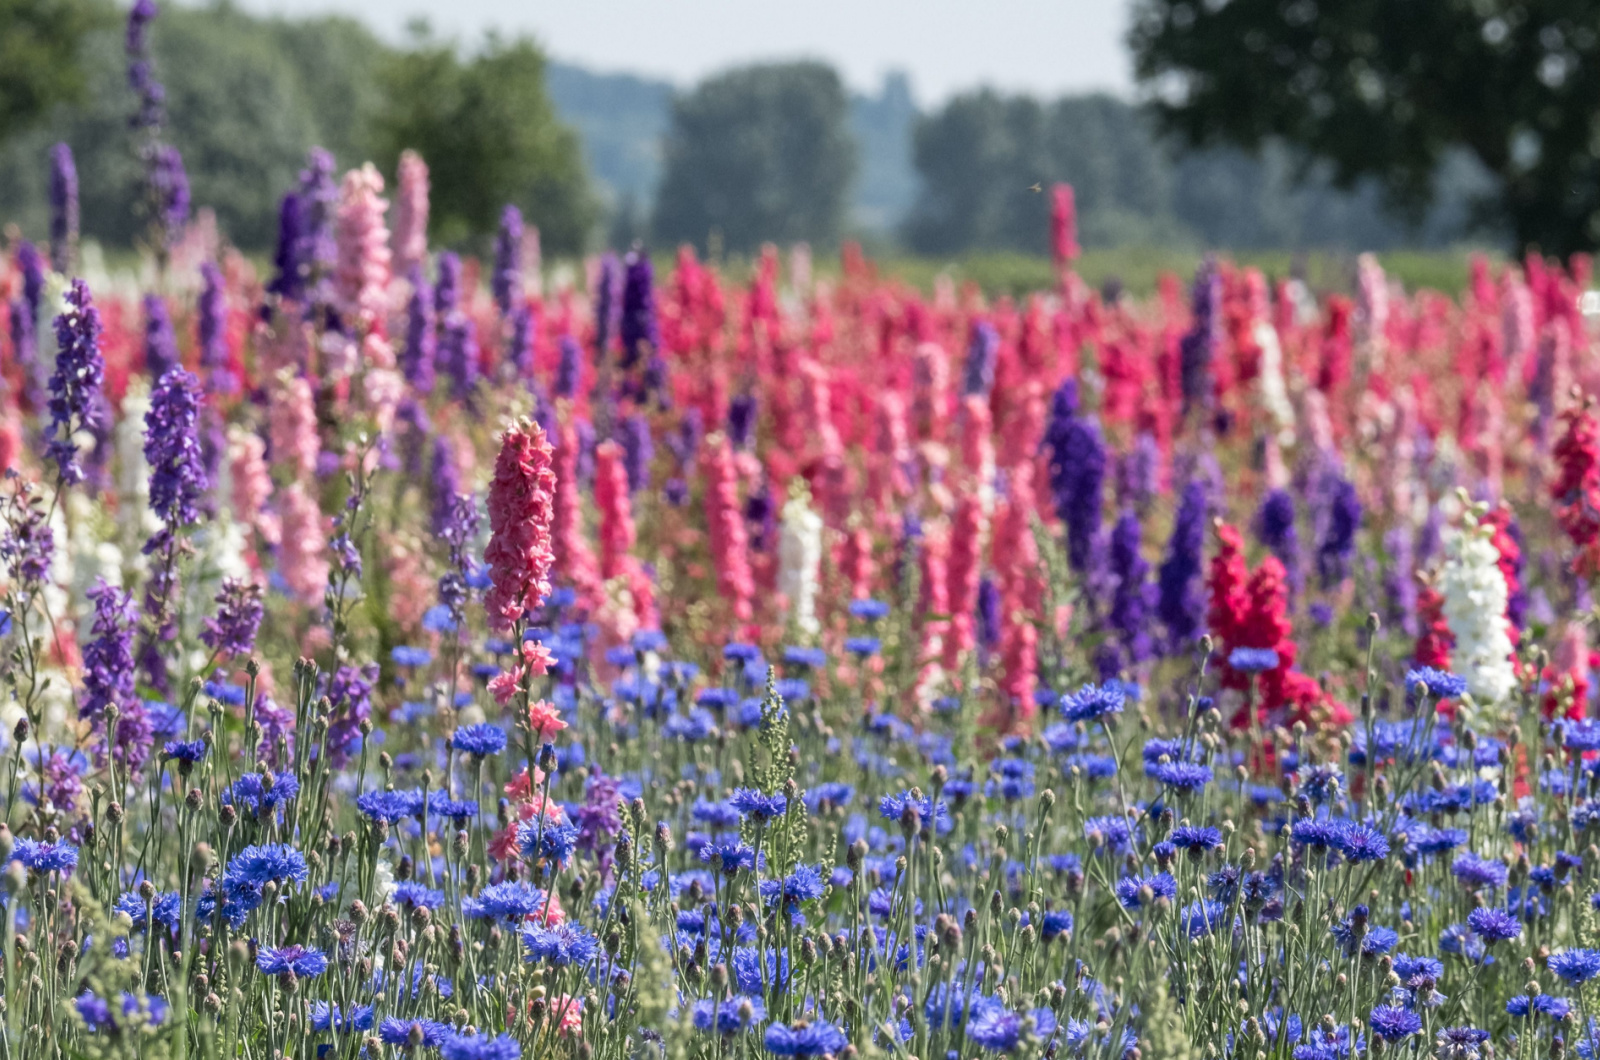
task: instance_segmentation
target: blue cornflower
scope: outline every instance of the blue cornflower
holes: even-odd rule
[[[1279,664],[1279,656],[1276,650],[1269,648],[1238,647],[1232,650],[1228,657],[1228,664],[1234,670],[1245,673],[1259,673],[1276,669]]]
[[[277,948],[263,948],[259,951],[256,962],[258,969],[267,975],[279,975],[290,972],[299,978],[312,978],[323,974],[328,966],[327,957],[319,950],[296,945]]]
[[[1072,913],[1066,910],[1051,910],[1043,913],[1040,925],[1040,935],[1042,940],[1047,942],[1063,935],[1071,934],[1074,926],[1074,919]]]
[[[767,1051],[779,1056],[806,1057],[839,1054],[849,1042],[843,1032],[831,1023],[820,1019],[808,1022],[798,1021],[789,1027],[775,1022],[767,1027],[764,1038],[764,1045]]]
[[[1109,682],[1101,687],[1089,683],[1061,702],[1062,713],[1070,721],[1093,721],[1123,710],[1126,698],[1125,690],[1118,684]]]
[[[1405,683],[1408,694],[1416,695],[1419,690],[1437,699],[1458,698],[1467,691],[1467,683],[1464,677],[1429,667],[1422,667],[1407,671]]]
[[[1480,1054],[1480,1046],[1489,1040],[1490,1032],[1481,1029],[1469,1027],[1442,1028],[1436,1035],[1436,1056],[1441,1060],[1477,1060]]]
[[[1477,889],[1485,887],[1496,888],[1502,886],[1507,882],[1509,870],[1504,863],[1496,859],[1484,858],[1472,853],[1464,853],[1455,859],[1452,865],[1452,872],[1461,883],[1470,889]]]
[[[1564,722],[1561,726],[1564,746],[1568,749],[1583,752],[1600,749],[1600,719],[1585,718],[1581,720]]]
[[[499,727],[488,723],[478,723],[456,728],[451,741],[453,749],[481,758],[499,754],[506,747],[507,739],[505,731]]]
[[[259,773],[246,773],[221,794],[221,801],[225,804],[233,804],[246,809],[252,814],[257,816],[271,811],[298,795],[300,788],[299,780],[291,773],[286,772],[267,777]]]
[[[115,911],[127,914],[132,922],[134,932],[144,930],[150,920],[173,931],[178,930],[181,919],[181,897],[177,891],[157,894],[147,906],[145,899],[132,891],[120,896],[114,906]]]
[[[1392,1006],[1378,1006],[1371,1010],[1369,1017],[1369,1026],[1374,1034],[1386,1041],[1394,1042],[1420,1032],[1422,1028],[1422,1020],[1419,1015],[1406,1009]]]
[[[516,1040],[505,1033],[492,1038],[485,1034],[470,1036],[459,1035],[446,1039],[441,1046],[441,1060],[521,1060],[521,1046]]]
[[[42,874],[58,872],[64,875],[70,874],[76,866],[78,859],[78,849],[63,841],[51,843],[19,838],[15,842],[10,860],[18,861],[27,869]]]
[[[756,867],[757,859],[755,850],[748,846],[737,842],[709,843],[700,849],[699,857],[702,862],[715,865],[720,857],[721,873],[731,877],[741,870],[752,870]]]
[[[1291,826],[1290,835],[1293,842],[1317,849],[1338,846],[1346,830],[1347,822],[1340,820],[1306,818],[1298,820]]]
[[[827,655],[822,649],[813,647],[789,646],[784,649],[783,661],[786,665],[813,669],[826,665]]]
[[[849,606],[849,613],[854,617],[870,622],[876,622],[886,617],[890,612],[890,606],[885,602],[873,599],[853,600]]]
[[[1181,912],[1181,921],[1188,936],[1192,939],[1201,938],[1215,930],[1222,922],[1226,915],[1226,906],[1220,902],[1209,900],[1202,900],[1190,904]]]
[[[442,798],[430,799],[428,809],[430,813],[440,818],[449,819],[459,824],[478,815],[479,807],[475,800],[453,800]]]
[[[793,873],[781,880],[762,880],[760,887],[761,897],[769,904],[775,902],[781,894],[786,906],[792,910],[798,903],[820,899],[828,887],[823,880],[818,866],[798,864]]]
[[[1378,828],[1370,824],[1360,823],[1353,823],[1344,829],[1337,842],[1338,848],[1351,863],[1382,861],[1389,856],[1390,848],[1388,840]]]
[[[594,959],[599,949],[598,939],[581,926],[569,922],[550,927],[533,927],[524,932],[523,939],[527,952],[524,959],[529,963],[544,962],[557,967],[562,967],[573,964],[585,964]]]
[[[807,807],[813,814],[830,807],[843,809],[849,806],[853,799],[855,792],[854,786],[841,782],[826,782],[817,785],[808,790],[803,797]]]
[[[1300,777],[1299,794],[1303,794],[1315,804],[1320,805],[1337,799],[1341,790],[1343,778],[1338,769],[1330,765],[1315,765],[1307,768]]]
[[[863,658],[877,655],[881,649],[881,642],[878,638],[870,637],[850,637],[845,640],[844,647],[851,653]]]
[[[1578,984],[1586,982],[1600,974],[1600,951],[1589,949],[1576,948],[1553,954],[1548,958],[1548,968],[1569,983]]]
[[[432,653],[426,648],[402,645],[396,645],[391,650],[391,659],[396,665],[404,667],[419,667],[426,666],[432,661]]]
[[[1141,907],[1145,900],[1141,896],[1141,891],[1147,886],[1151,892],[1150,900],[1157,898],[1175,899],[1177,892],[1176,879],[1169,873],[1163,872],[1154,875],[1141,877],[1135,876],[1124,877],[1117,882],[1115,890],[1119,901],[1125,908],[1132,909]]]
[[[923,829],[927,830],[931,826],[942,831],[949,826],[949,820],[946,804],[942,799],[936,801],[930,796],[918,797],[908,790],[897,794],[883,796],[879,805],[881,818],[903,822],[908,812],[915,814]]]
[[[443,902],[445,895],[440,891],[430,889],[419,883],[412,881],[405,881],[396,885],[392,895],[394,903],[411,908],[436,908]]]
[[[545,904],[545,894],[520,881],[497,883],[484,887],[476,898],[466,898],[462,900],[462,914],[469,919],[496,919],[512,921],[519,921],[540,910]]]
[[[1504,910],[1490,907],[1474,908],[1468,915],[1467,922],[1470,928],[1488,944],[1515,938],[1521,935],[1521,927],[1517,920]]]
[[[163,745],[163,756],[168,759],[176,761],[183,765],[191,765],[200,761],[206,754],[208,746],[204,739],[191,741],[169,741]]]
[[[1102,816],[1085,819],[1084,826],[1084,835],[1096,849],[1096,853],[1103,852],[1118,854],[1126,852],[1134,838],[1134,830],[1125,817],[1119,816]]]
[[[312,1001],[310,1008],[310,1020],[312,1028],[319,1031],[335,1030],[339,1032],[362,1031],[372,1029],[374,1017],[374,1006],[370,1004],[353,1006],[347,1019],[338,1005],[330,1006],[326,1001]]]
[[[1012,1052],[1020,1042],[1024,1017],[1011,1011],[998,999],[982,998],[973,1003],[966,1027],[967,1037],[981,1048],[1001,1052]]]
[[[455,1033],[449,1024],[429,1019],[400,1019],[392,1016],[383,1018],[378,1028],[378,1038],[385,1043],[403,1048],[418,1046],[425,1048],[437,1048]]]
[[[691,709],[687,714],[673,713],[662,726],[662,734],[666,737],[692,743],[707,739],[715,726],[715,719],[709,711],[699,707]]]
[[[519,844],[524,856],[532,860],[542,858],[554,865],[565,866],[570,859],[580,833],[578,827],[568,824],[558,824],[545,819],[542,824],[538,821],[523,822],[519,837]]]
[[[732,829],[739,825],[741,818],[740,811],[728,802],[713,802],[698,798],[691,809],[692,818],[717,829]]]
[[[742,787],[731,791],[728,802],[742,814],[760,821],[770,820],[784,815],[787,809],[787,798],[781,794],[766,794],[752,788]]]
[[[720,687],[710,687],[701,690],[696,697],[696,705],[709,708],[719,712],[737,704],[741,698],[735,689]]]
[[[1207,851],[1219,848],[1223,842],[1222,834],[1219,828],[1185,825],[1181,825],[1173,829],[1169,841],[1176,847],[1187,851],[1192,855],[1197,856]]]
[[[420,815],[423,807],[423,796],[419,790],[414,789],[407,791],[370,791],[359,796],[356,801],[358,811],[373,820],[395,823],[407,817]]]
[[[763,1002],[757,997],[740,995],[718,1003],[709,998],[696,1001],[692,1010],[692,1022],[697,1029],[704,1031],[715,1030],[720,1033],[731,1034],[743,1029],[753,1029],[758,1022],[767,1016]],[[747,1005],[748,1015],[742,1014]]]
[[[1146,768],[1147,775],[1164,785],[1181,791],[1190,792],[1196,791],[1210,783],[1214,775],[1210,767],[1202,764],[1178,761],[1158,762]]]
[[[305,884],[309,878],[309,873],[305,858],[290,846],[275,844],[247,847],[231,859],[224,874],[224,887],[229,888],[237,884],[259,889],[268,882]]]
[[[737,642],[726,644],[723,650],[723,657],[729,661],[739,661],[748,663],[761,659],[762,655],[759,647],[752,644]]]

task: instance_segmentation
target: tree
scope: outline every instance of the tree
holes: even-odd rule
[[[1160,123],[1193,145],[1229,143],[1253,149],[1277,137],[1331,164],[1337,182],[1349,187],[1365,176],[1377,177],[1393,200],[1415,212],[1432,198],[1436,175],[1453,150],[1467,149],[1498,181],[1484,205],[1522,242],[1560,254],[1600,243],[1600,0],[1202,0],[1139,0],[1130,36],[1138,77],[1153,90]]]
[[[80,47],[86,34],[109,13],[107,5],[91,0],[0,0],[0,127],[0,142],[42,119],[56,103],[80,100],[87,89],[86,76],[80,57]]]
[[[818,62],[750,66],[710,78],[674,102],[671,128],[665,148],[665,171],[652,224],[655,237],[666,242],[692,242],[704,248],[712,231],[719,232],[725,248],[750,252],[766,241],[790,242],[804,240],[826,246],[837,242],[844,222],[857,154],[849,126],[849,101],[835,70]]]
[[[448,244],[487,237],[495,231],[504,204],[517,204],[529,224],[539,226],[543,247],[553,253],[581,252],[597,216],[575,133],[557,119],[544,85],[544,56],[532,42],[522,39],[507,43],[491,35],[483,51],[464,62],[454,46],[423,40],[413,49],[395,56],[383,72],[386,103],[375,124],[379,158],[392,172],[401,150],[413,148],[428,162],[430,173],[430,226],[432,238]]]

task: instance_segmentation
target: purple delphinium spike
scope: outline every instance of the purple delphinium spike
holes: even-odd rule
[[[576,429],[578,445],[577,476],[579,483],[586,489],[592,486],[595,470],[595,461],[594,452],[597,442],[597,437],[592,422],[581,418],[576,425]]]
[[[977,604],[977,641],[985,653],[991,653],[999,646],[1001,620],[1000,607],[1001,603],[999,590],[997,585],[992,578],[985,576],[980,580]]]
[[[1202,583],[1202,574],[1207,497],[1204,483],[1195,478],[1186,485],[1180,501],[1166,555],[1158,571],[1158,594],[1157,613],[1167,630],[1167,650],[1170,655],[1189,651],[1202,630],[1206,603]]]
[[[979,395],[987,397],[993,388],[1000,341],[999,333],[988,320],[973,320],[970,328],[967,354],[963,367],[963,396]]]
[[[1288,491],[1280,488],[1272,491],[1264,498],[1256,520],[1256,533],[1261,542],[1285,567],[1289,606],[1292,610],[1304,589],[1304,574],[1296,525],[1296,515],[1293,497]]]
[[[295,256],[307,292],[314,301],[322,303],[328,300],[334,270],[337,260],[337,244],[334,234],[334,222],[339,196],[333,155],[319,147],[312,147],[308,153],[306,168],[300,172],[297,192],[302,218]]]
[[[331,714],[326,735],[329,763],[336,769],[343,768],[359,749],[362,723],[370,718],[372,712],[371,695],[379,674],[378,665],[369,663],[361,667],[342,665],[332,674],[322,676],[320,693],[327,697],[331,706]]]
[[[170,247],[176,243],[188,222],[190,207],[190,186],[182,157],[177,148],[169,144],[162,144],[157,147],[153,155],[150,168],[150,182],[157,220],[166,246]]]
[[[744,513],[749,529],[749,538],[751,549],[764,554],[771,547],[776,529],[776,507],[769,483],[764,478],[759,487],[751,491],[747,499]]]
[[[601,258],[594,297],[596,362],[603,362],[617,331],[617,320],[620,310],[622,279],[622,266],[614,253],[608,252]]]
[[[446,570],[438,581],[439,602],[447,608],[457,626],[462,622],[470,595],[469,577],[472,567],[472,548],[480,520],[476,499],[472,494],[457,494],[450,500],[446,517],[439,530],[438,537],[447,547],[449,558]]]
[[[253,650],[257,634],[264,615],[261,586],[252,581],[229,577],[225,578],[215,598],[217,609],[215,615],[206,619],[199,639],[223,658],[248,654]]]
[[[621,348],[619,364],[623,370],[630,370],[642,360],[648,362],[661,347],[653,284],[653,268],[649,255],[642,250],[634,250],[627,255],[619,325]]]
[[[1418,634],[1417,615],[1417,584],[1413,559],[1413,534],[1409,525],[1401,522],[1389,529],[1384,538],[1384,545],[1387,561],[1382,574],[1388,623],[1414,639]]]
[[[1180,365],[1184,415],[1197,406],[1204,407],[1209,403],[1211,382],[1210,367],[1221,339],[1221,276],[1214,259],[1208,256],[1197,271],[1192,290],[1192,329],[1180,339]]]
[[[478,348],[476,326],[473,320],[464,313],[456,311],[442,325],[438,351],[438,361],[452,382],[452,396],[458,400],[470,402],[478,379]]]
[[[227,318],[225,282],[221,271],[212,261],[201,264],[202,289],[198,302],[198,316],[199,364],[206,374],[207,385],[216,393],[232,394],[238,391],[239,381],[231,369],[227,341]]]
[[[434,288],[434,309],[435,315],[442,325],[443,321],[459,307],[462,268],[459,256],[452,251],[444,251],[438,254],[436,276]]]
[[[754,439],[754,433],[758,410],[758,403],[755,394],[740,394],[731,399],[728,410],[728,431],[730,443],[737,450],[748,450]]]
[[[87,594],[95,609],[91,638],[83,648],[83,693],[78,702],[79,719],[90,720],[100,732],[107,709],[113,707],[125,713],[136,699],[134,675],[133,642],[136,613],[130,594],[99,579]]]
[[[279,209],[277,242],[273,261],[275,273],[266,290],[286,301],[301,302],[305,296],[305,278],[300,265],[298,253],[304,239],[305,219],[303,204],[298,193],[290,192],[282,198]]]
[[[71,272],[79,231],[79,182],[72,151],[66,143],[56,143],[51,153],[50,206],[51,262],[55,271],[64,275]]]
[[[434,312],[434,293],[430,288],[420,265],[413,265],[409,274],[411,293],[407,301],[405,339],[401,357],[401,366],[405,379],[417,393],[431,394],[435,381],[435,367],[436,345]]]
[[[401,400],[396,410],[396,421],[407,426],[401,435],[399,446],[402,471],[408,478],[419,479],[424,472],[423,465],[423,454],[426,441],[432,432],[431,420],[424,405],[410,395]]]
[[[175,336],[165,301],[159,294],[149,293],[142,298],[144,321],[144,356],[146,373],[152,381],[160,381],[168,371],[180,363]]]
[[[1141,528],[1136,513],[1130,508],[1123,511],[1111,531],[1108,550],[1110,571],[1115,582],[1108,622],[1120,641],[1123,657],[1130,666],[1144,662],[1152,656],[1153,648],[1149,628],[1149,618],[1152,587],[1148,581],[1149,565],[1140,554]]]
[[[1159,490],[1159,476],[1161,464],[1161,452],[1154,437],[1149,431],[1141,431],[1135,439],[1132,447],[1118,458],[1115,466],[1117,497],[1122,504],[1131,506],[1138,515],[1146,513]]]
[[[128,60],[127,79],[130,87],[138,97],[138,107],[129,123],[136,130],[155,131],[164,121],[165,89],[155,78],[149,62],[148,47],[148,28],[159,12],[157,6],[152,0],[136,0],[129,12],[125,32],[125,54]]]
[[[1316,563],[1321,586],[1324,590],[1332,588],[1349,576],[1351,559],[1354,553],[1356,533],[1360,524],[1362,509],[1354,486],[1341,475],[1333,474],[1325,478],[1320,486],[1323,496],[1321,525],[1319,529]]]
[[[624,454],[624,465],[628,478],[630,492],[635,493],[649,486],[650,467],[653,459],[654,450],[648,421],[640,414],[633,414],[623,420],[620,431]]]
[[[144,454],[150,468],[150,507],[163,521],[166,526],[145,545],[146,553],[155,552],[175,530],[196,523],[200,517],[199,502],[208,485],[198,431],[201,391],[198,377],[175,365],[163,375],[153,391],[145,418],[146,428]]]
[[[84,280],[75,279],[65,296],[67,309],[54,320],[59,351],[49,385],[50,393],[49,405],[51,420],[44,432],[48,454],[57,464],[63,484],[75,484],[83,481],[85,476],[73,436],[78,430],[93,430],[100,426],[101,409],[98,403],[104,381],[104,361],[99,348],[101,323]]]
[[[495,246],[495,261],[491,284],[493,295],[502,317],[510,316],[522,298],[521,260],[524,225],[520,210],[514,205],[507,204],[502,211]]]
[[[459,472],[453,445],[446,436],[435,437],[431,461],[432,479],[432,499],[431,516],[433,533],[441,535],[448,520],[457,495],[460,491]]]
[[[1056,512],[1067,528],[1069,565],[1081,575],[1088,570],[1095,536],[1099,533],[1102,517],[1103,491],[1107,460],[1105,448],[1098,425],[1076,415],[1077,397],[1075,385],[1070,380],[1062,383],[1052,401],[1052,412],[1043,443],[1049,455],[1049,482]]]
[[[563,334],[559,340],[559,350],[560,356],[553,388],[553,396],[558,399],[575,397],[580,386],[583,367],[583,352],[581,344],[570,334]]]
[[[524,302],[514,307],[511,317],[511,332],[507,354],[507,360],[517,377],[527,381],[530,386],[535,383],[534,375],[536,322],[532,307]]]

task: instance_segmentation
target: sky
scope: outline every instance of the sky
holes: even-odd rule
[[[830,61],[853,88],[873,89],[892,68],[908,72],[920,103],[938,103],[955,93],[982,85],[1043,95],[1099,90],[1130,94],[1131,70],[1124,42],[1129,0],[652,0],[237,0],[240,6],[261,14],[345,13],[361,18],[388,39],[401,40],[409,19],[425,16],[437,33],[470,42],[489,29],[534,35],[554,58],[605,72],[629,72],[663,78],[681,86],[728,67],[757,60],[815,58]]]

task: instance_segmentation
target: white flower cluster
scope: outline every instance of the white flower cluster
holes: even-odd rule
[[[778,589],[787,598],[790,614],[800,632],[810,635],[820,632],[820,623],[816,616],[816,602],[819,590],[819,571],[823,550],[823,519],[810,508],[808,492],[802,487],[793,491],[782,512],[782,524],[778,546]]]
[[[1499,554],[1492,542],[1492,529],[1480,524],[1482,508],[1467,507],[1460,529],[1450,536],[1446,548],[1447,557],[1437,586],[1444,597],[1443,613],[1454,640],[1451,669],[1465,678],[1476,708],[1488,712],[1505,703],[1517,685],[1511,658],[1513,648],[1506,612],[1509,590],[1498,564]]]

